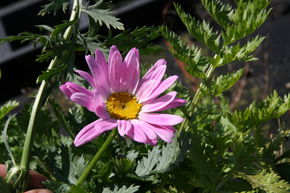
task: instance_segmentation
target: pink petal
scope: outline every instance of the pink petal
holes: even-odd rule
[[[76,84],[71,82],[68,82],[60,86],[61,91],[71,100],[85,107],[89,110],[94,112],[94,106],[93,93],[87,89]]]
[[[158,136],[160,138],[164,141],[168,143],[172,142],[173,136],[174,138],[175,129],[171,126],[167,126],[155,125],[151,125],[153,130]]]
[[[117,120],[118,127],[118,131],[121,136],[124,137],[124,135],[128,133],[128,132],[131,128],[132,126],[129,120]]]
[[[148,98],[156,87],[158,86],[159,82],[158,82],[154,80],[150,80],[143,83],[143,84],[136,95],[136,97],[139,103],[141,103],[147,100]]]
[[[104,103],[101,104],[99,104],[96,108],[95,114],[96,112],[96,114],[99,118],[106,119],[110,118],[110,116],[108,112],[106,111],[106,107]]]
[[[171,86],[178,78],[178,76],[174,75],[175,76],[171,76],[160,83],[157,87],[150,95],[145,101],[142,102],[145,102],[151,100],[153,100],[161,94]]]
[[[87,89],[72,82],[66,82],[65,84],[61,85],[60,84],[60,89],[69,99],[71,96],[71,95],[77,92],[85,93],[85,94],[89,96],[93,96],[93,93]]]
[[[92,74],[95,84],[101,85],[105,87],[105,88],[109,88],[108,79],[108,66],[106,62],[106,60],[104,56],[100,50],[96,50],[95,54],[95,58],[91,55],[89,55],[85,56],[87,62],[90,70]]]
[[[117,126],[117,124],[115,120],[111,119],[103,120],[104,119],[100,119],[98,120],[93,122],[86,126],[79,132],[74,141],[74,145],[77,147],[86,143],[92,140],[101,134],[106,131],[111,130]]]
[[[179,98],[175,98],[173,101],[166,106],[163,106],[165,107],[159,109],[159,111],[163,111],[174,108],[181,106],[184,106],[186,104],[186,100]]]
[[[123,75],[126,80],[126,84],[128,91],[128,92],[132,94],[137,85],[138,82],[140,78],[140,57],[138,49],[134,48],[132,48],[126,56],[124,60],[124,64],[125,64],[127,68],[125,72],[124,70],[124,75]]]
[[[109,78],[112,91],[113,92],[119,92],[120,90],[121,81],[122,82],[125,80],[122,80],[122,75],[126,69],[125,70],[122,61],[122,57],[117,47],[116,46],[112,46],[110,49],[108,62],[109,68],[108,72],[109,74]]]
[[[141,89],[143,85],[148,83],[150,81],[154,80],[156,83],[157,86],[161,81],[165,73],[166,69],[166,61],[164,60],[159,60],[159,62],[156,62],[156,63],[144,76],[140,81],[138,84],[138,87],[136,91],[134,92],[136,93],[140,92]],[[155,87],[151,89],[155,89],[157,87]],[[151,73],[148,73],[149,72]]]
[[[87,81],[88,81],[90,85],[94,88],[96,87],[95,81],[94,80],[91,74],[88,73],[84,71],[80,70],[75,70],[75,72],[76,72],[81,76]]]
[[[153,78],[156,76],[156,72],[155,74],[156,69],[160,67],[161,66],[165,66],[165,71],[166,69],[166,61],[163,59],[159,59],[147,72],[143,77],[141,81],[140,80],[141,84],[145,81]]]
[[[152,124],[161,125],[175,125],[180,123],[184,120],[180,116],[168,114],[150,113],[141,113],[140,111],[139,115],[139,119]]]
[[[157,136],[156,134],[152,129],[151,125],[143,121],[142,121],[135,119],[133,120],[131,120],[131,122],[135,129],[140,130],[142,130],[150,141],[155,140],[153,141],[157,141]]]
[[[130,130],[128,131],[126,135],[135,141],[146,144],[155,145],[157,144],[157,139],[149,139],[143,130],[138,127],[139,126],[135,127],[136,126],[132,124],[132,126]]]
[[[161,111],[159,110],[167,106],[172,103],[176,96],[177,92],[173,91],[173,92],[168,93],[163,96],[160,97],[151,102],[147,103],[144,104],[142,108],[142,112],[150,112]]]
[[[74,102],[79,104],[80,105],[85,107],[89,110],[93,112],[95,112],[96,105],[95,107],[94,103],[93,98],[92,96],[89,96],[84,93],[75,93],[71,95],[70,99]]]

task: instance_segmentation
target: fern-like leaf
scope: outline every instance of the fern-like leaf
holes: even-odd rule
[[[237,176],[239,177],[246,180],[251,184],[253,188],[258,188],[263,190],[269,193],[288,193],[290,190],[290,185],[279,177],[277,174],[271,171],[264,170],[264,169],[259,172],[255,174],[249,174],[241,173]]]
[[[113,16],[111,11],[109,10],[99,9],[95,7],[98,7],[93,5],[89,7],[82,7],[82,12],[86,13],[87,14],[92,18],[94,19],[97,24],[98,22],[100,26],[104,23],[109,30],[111,26],[112,27],[116,29],[123,30],[124,30],[124,26],[120,21],[119,23],[119,19]],[[95,5],[99,5],[98,1]]]
[[[217,96],[219,95],[226,90],[230,89],[241,77],[244,71],[242,68],[234,73],[230,73],[225,75],[220,75],[219,77],[211,79],[210,81],[205,81],[205,84],[202,85],[201,90],[203,93],[212,96]]]
[[[185,63],[188,71],[192,76],[200,78],[204,78],[205,76],[205,72],[204,72],[207,67],[209,63],[209,61],[207,57],[201,55],[201,50],[197,47],[193,45],[187,45],[178,35],[173,32],[169,31],[167,27],[161,27],[161,32],[164,38],[169,42],[171,46],[169,50],[173,56],[174,56],[181,61]]]
[[[220,49],[221,45],[221,35],[214,31],[212,27],[205,21],[200,22],[188,14],[184,12],[180,6],[181,5],[175,4],[175,8],[178,14],[182,21],[185,25],[189,33],[195,38],[207,46],[213,51],[216,53],[218,53]]]

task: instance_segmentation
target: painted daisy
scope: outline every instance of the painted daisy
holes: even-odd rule
[[[97,115],[99,119],[87,125],[79,132],[74,141],[75,146],[80,146],[92,140],[104,132],[112,129],[117,128],[120,135],[124,137],[125,135],[138,142],[152,145],[156,145],[158,137],[167,142],[171,142],[175,132],[173,125],[180,124],[183,120],[180,116],[169,114],[155,113],[158,112],[184,105],[187,101],[176,97],[177,92],[172,91],[162,96],[159,96],[172,85],[177,80],[178,76],[171,76],[164,80],[162,80],[166,70],[166,62],[163,58],[157,61],[141,79],[140,76],[140,68],[139,51],[135,48],[131,49],[123,61],[121,54],[116,46],[112,46],[109,51],[108,62],[103,54],[100,50],[96,50],[95,57],[89,54],[85,57],[89,67],[91,74],[80,70],[75,71],[86,80],[90,84],[92,89],[88,89],[80,86],[72,82],[67,82],[60,86],[61,91],[71,100],[85,107]]]

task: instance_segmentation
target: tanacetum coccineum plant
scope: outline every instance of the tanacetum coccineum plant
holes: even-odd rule
[[[63,93],[73,101],[85,107],[97,115],[100,118],[86,126],[79,132],[74,141],[75,146],[79,146],[90,141],[106,131],[111,130],[117,127],[118,131],[121,136],[125,135],[138,142],[147,144],[156,145],[158,137],[167,142],[171,142],[174,135],[175,130],[172,126],[184,121],[180,116],[176,115],[155,113],[155,112],[162,111],[184,105],[186,100],[175,97],[177,93],[173,91],[161,96],[160,95],[172,85],[177,80],[178,76],[171,76],[164,80],[162,80],[166,70],[166,61],[162,59],[158,60],[140,80],[140,70],[139,51],[135,48],[131,49],[123,61],[120,53],[116,46],[112,46],[109,53],[108,61],[107,63],[105,57],[100,50],[96,50],[95,57],[87,54],[86,58],[91,74],[80,70],[75,71],[90,83],[91,88],[93,89],[89,90],[72,82],[67,82],[59,87]]]

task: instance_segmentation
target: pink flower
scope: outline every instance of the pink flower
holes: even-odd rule
[[[175,132],[173,126],[182,122],[184,120],[180,116],[168,114],[156,113],[154,112],[162,111],[184,105],[186,101],[176,97],[177,93],[173,91],[161,96],[159,96],[177,80],[178,76],[172,76],[162,81],[166,68],[166,61],[162,59],[158,60],[140,80],[140,70],[139,51],[135,48],[131,49],[123,61],[120,53],[116,46],[112,46],[109,53],[108,64],[101,50],[96,50],[95,57],[87,54],[86,58],[91,74],[80,70],[75,70],[78,74],[88,81],[93,89],[89,90],[72,82],[67,82],[59,87],[63,93],[71,100],[85,107],[97,115],[100,118],[86,126],[79,132],[74,141],[75,146],[80,146],[92,140],[104,132],[116,128],[121,136],[126,136],[138,142],[147,144],[156,145],[158,137],[167,142],[171,142]]]

